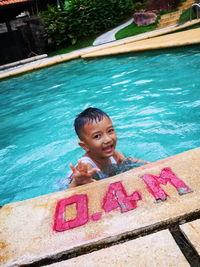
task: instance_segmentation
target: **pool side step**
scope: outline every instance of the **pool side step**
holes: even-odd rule
[[[15,67],[21,65],[31,62],[42,59],[46,58],[49,55],[45,54],[41,54],[43,55],[39,55],[32,57],[28,58],[18,61],[3,65],[0,66],[0,71],[3,70]]]
[[[96,251],[77,257],[48,265],[50,267],[67,267],[90,266],[100,267],[105,266],[113,267],[120,266],[131,266],[129,267],[144,266],[148,267],[157,266],[163,266],[168,267],[172,266],[191,267],[187,260],[182,253],[169,231],[170,230],[163,230],[158,232],[119,244],[113,245],[112,247],[104,248],[100,250]]]
[[[89,58],[93,57],[104,56],[120,54],[125,53],[147,51],[152,50],[156,50],[169,48],[185,46],[199,44],[200,42],[200,28],[196,28],[196,29],[189,30],[182,32],[173,33],[169,34],[139,41],[132,42],[125,44],[116,46],[116,47],[101,49],[101,50],[82,55],[82,58]]]
[[[193,0],[189,0],[182,2],[180,6],[179,5],[178,10],[173,12],[162,15],[160,19],[158,24],[157,29],[163,28],[169,26],[178,24],[180,15],[181,15],[183,11],[191,7],[192,5],[195,1]]]

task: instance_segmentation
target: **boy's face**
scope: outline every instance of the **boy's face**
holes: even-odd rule
[[[85,124],[81,133],[81,139],[82,139],[79,143],[80,146],[90,155],[97,159],[106,158],[107,158],[113,155],[115,150],[117,138],[116,135],[112,122],[109,118],[105,116],[101,121],[93,121],[93,122],[89,124]]]

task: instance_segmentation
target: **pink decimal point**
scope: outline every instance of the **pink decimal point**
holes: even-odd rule
[[[91,215],[91,220],[93,221],[97,221],[101,219],[102,215],[102,213],[100,212],[98,212]]]

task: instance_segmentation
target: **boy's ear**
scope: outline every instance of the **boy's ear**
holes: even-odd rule
[[[79,141],[78,145],[79,143],[79,147],[80,146],[87,152],[89,152],[89,149],[87,145],[84,141]]]

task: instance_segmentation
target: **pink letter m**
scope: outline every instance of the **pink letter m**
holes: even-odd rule
[[[185,183],[174,174],[170,168],[166,168],[162,169],[160,176],[155,176],[150,174],[146,174],[142,176],[142,178],[146,184],[149,191],[154,197],[157,200],[162,200],[162,201],[166,200],[168,196],[165,192],[160,186],[160,184],[166,185],[168,182],[173,186],[174,186],[179,193],[181,195],[186,194],[193,191],[185,184]]]

